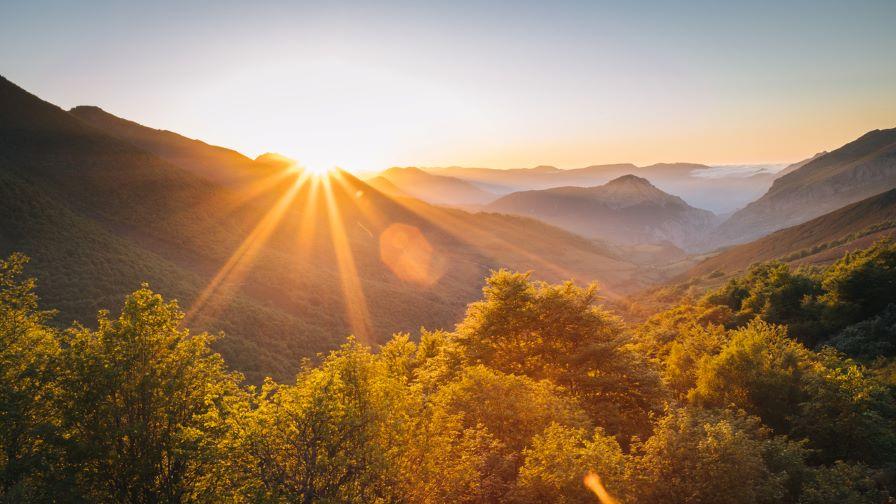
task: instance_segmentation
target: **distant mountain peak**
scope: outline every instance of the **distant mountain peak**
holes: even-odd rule
[[[553,172],[561,170],[554,166],[548,165],[537,165],[529,170],[536,173],[546,173]]]
[[[95,105],[79,105],[71,108],[69,111],[71,113],[78,113],[93,112],[108,113],[100,107]]]
[[[257,162],[275,168],[286,168],[294,165],[298,162],[281,154],[270,152],[259,155],[255,160]]]
[[[405,173],[409,174],[412,173],[416,174],[433,175],[417,167],[403,167],[395,166],[389,168],[382,173],[388,175],[388,174]]]
[[[486,208],[491,211],[520,214],[534,217],[588,237],[630,244],[671,242],[680,247],[686,247],[705,234],[715,223],[715,217],[711,212],[692,207],[679,197],[660,190],[645,178],[630,174],[616,177],[603,185],[590,187],[564,186],[541,190],[519,191],[500,198]]]
[[[638,186],[655,188],[650,181],[642,177],[637,176],[633,174],[626,174],[611,180],[604,185],[607,186],[625,186],[640,187]]]

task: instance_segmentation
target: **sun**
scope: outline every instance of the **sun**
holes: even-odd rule
[[[300,167],[302,170],[307,171],[310,175],[318,177],[324,176],[331,173],[337,169],[335,165],[321,164],[311,164]]]

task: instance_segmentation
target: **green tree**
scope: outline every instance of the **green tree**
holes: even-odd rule
[[[655,503],[759,503],[786,502],[794,497],[789,490],[805,470],[803,463],[805,452],[800,444],[772,437],[770,430],[762,425],[758,418],[747,416],[741,412],[721,410],[712,411],[695,408],[672,410],[658,422],[654,435],[636,449],[631,475],[636,495],[635,502],[650,504]]]
[[[520,470],[517,484],[512,496],[515,502],[595,503],[595,497],[583,484],[584,476],[590,471],[597,473],[610,493],[621,499],[627,494],[626,459],[617,441],[598,428],[589,439],[586,429],[566,427],[554,422],[542,433],[534,437],[530,446],[523,451],[524,463]]]
[[[51,313],[39,311],[34,279],[22,279],[23,269],[28,259],[20,254],[15,254],[0,262],[0,499],[10,502],[19,502],[35,499],[47,498],[38,483],[41,476],[52,470],[52,463],[59,456],[47,446],[54,439],[57,427],[58,417],[53,407],[55,394],[54,383],[55,367],[59,349],[54,331],[45,325]]]
[[[613,434],[629,435],[649,432],[649,414],[661,408],[661,386],[658,375],[649,362],[635,351],[621,321],[615,316],[596,305],[598,288],[594,285],[582,289],[571,282],[555,285],[530,280],[528,275],[500,270],[487,279],[483,299],[469,305],[466,316],[456,330],[456,339],[470,363],[481,363],[506,373],[526,375],[537,380],[546,379],[569,390],[584,405],[595,420]]]
[[[389,452],[384,437],[389,416],[399,409],[392,406],[401,399],[399,384],[394,380],[387,379],[368,350],[352,341],[327,357],[320,367],[308,367],[297,377],[295,385],[280,385],[268,380],[254,400],[255,406],[234,420],[232,445],[236,462],[234,470],[243,472],[238,481],[240,497],[247,501],[298,502],[370,502],[388,490],[384,485],[389,479]]]
[[[878,465],[893,461],[893,455],[896,451],[896,406],[891,389],[861,366],[829,348],[816,354],[788,337],[785,327],[755,321],[747,327],[733,332],[732,338],[719,354],[703,361],[699,369],[695,387],[689,394],[689,399],[696,405],[719,408],[733,406],[758,416],[777,432],[808,439],[811,447],[818,450],[817,459],[826,462],[844,459]]]
[[[511,491],[522,461],[522,451],[531,442],[532,438],[553,422],[574,427],[584,427],[590,424],[585,413],[563,389],[546,380],[537,381],[525,376],[507,374],[479,365],[465,369],[458,379],[440,388],[433,396],[434,407],[448,415],[459,415],[465,429],[484,429],[497,443],[493,456],[484,470],[487,487],[483,489],[483,495],[490,496],[487,500],[502,499]]]
[[[799,499],[799,504],[879,504],[890,501],[888,492],[881,488],[876,480],[878,476],[875,472],[863,465],[838,462],[828,467],[820,467],[813,470],[810,478],[805,485]]]
[[[828,317],[830,323],[838,328],[869,318],[881,312],[890,304],[896,302],[896,243],[889,241],[881,241],[869,248],[848,253],[842,258],[825,270],[822,279],[822,286],[825,292],[822,299],[830,311]]]
[[[690,400],[697,405],[719,408],[733,405],[760,417],[763,422],[779,432],[787,432],[790,426],[789,418],[806,396],[801,387],[802,379],[809,365],[809,350],[788,337],[784,326],[771,325],[757,320],[742,329],[733,332],[728,343],[719,354],[702,362],[697,374],[696,385],[689,395]]]
[[[792,271],[788,265],[777,261],[770,262],[754,264],[744,275],[731,279],[726,285],[705,297],[705,301],[710,304],[726,306],[734,311],[733,326],[741,326],[758,317],[767,322],[788,325],[793,335],[812,344],[824,330],[818,321],[819,315],[815,301],[821,290],[817,276],[813,272],[801,270]]]
[[[844,328],[841,332],[824,343],[852,357],[872,361],[880,357],[893,358],[896,354],[896,304],[890,304],[883,312],[875,316]]]
[[[175,302],[167,302],[144,286],[126,299],[119,318],[111,319],[104,311],[99,314],[97,331],[77,326],[65,334],[59,374],[60,414],[69,488],[55,490],[61,494],[96,502],[188,502],[210,498],[217,489],[215,482],[209,479],[213,469],[220,461],[219,440],[223,432],[223,421],[239,399],[238,386],[241,376],[226,370],[222,357],[209,349],[210,337],[205,334],[191,335],[179,326],[183,316]]]
[[[812,447],[818,449],[821,460],[828,463],[838,460],[858,461],[875,466],[896,463],[896,405],[892,390],[859,364],[842,356],[832,349],[824,349],[813,361],[809,372],[805,374],[801,385],[806,399],[800,403],[794,419],[793,436],[810,438]]]

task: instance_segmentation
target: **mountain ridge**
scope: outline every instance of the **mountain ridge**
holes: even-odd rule
[[[791,172],[776,179],[764,195],[732,215],[728,220],[721,224],[714,239],[717,245],[741,243],[789,226],[801,223],[896,186],[896,128],[868,132],[839,148],[811,160]]]
[[[627,173],[600,186],[584,187],[567,186],[541,190],[522,191],[502,197],[486,207],[487,210],[531,216],[559,226],[582,235],[623,244],[656,243],[668,241],[686,250],[696,238],[709,230],[715,221],[715,217],[711,212],[692,207],[679,197],[664,192],[642,177]]]
[[[735,273],[747,269],[751,264],[775,259],[789,261],[805,260],[811,261],[812,257],[829,249],[840,248],[834,257],[839,257],[844,251],[868,245],[864,242],[850,248],[851,243],[858,240],[867,241],[866,237],[872,236],[876,239],[896,234],[896,189],[891,189],[874,196],[851,204],[801,224],[779,230],[751,242],[731,247],[697,264],[680,278],[693,278],[719,271],[726,273]]]

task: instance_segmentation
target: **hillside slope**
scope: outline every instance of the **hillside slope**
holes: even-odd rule
[[[859,242],[853,248],[867,246],[868,237],[880,238],[896,234],[896,189],[892,189],[795,226],[783,229],[752,242],[731,247],[693,267],[683,276],[694,277],[718,271],[725,273],[733,273],[747,269],[751,264],[776,259],[800,262],[813,262],[813,257],[820,262],[824,261],[817,256],[823,254],[827,256],[830,249],[838,249],[837,257],[854,242]]]
[[[785,227],[795,225],[896,186],[896,128],[885,130],[874,130],[834,151],[816,158],[788,174],[776,179],[766,194],[735,214],[719,227],[713,241],[717,245],[742,243]]]
[[[668,241],[686,250],[712,227],[715,217],[711,212],[691,207],[680,198],[661,191],[645,179],[632,175],[625,175],[600,186],[586,188],[574,187],[565,187],[536,191],[523,191],[506,196],[487,206],[487,210],[530,216],[586,236],[624,244],[655,243]]]
[[[191,139],[170,131],[153,129],[111,114],[96,106],[79,106],[71,109],[70,114],[111,136],[132,144],[195,174],[216,182],[230,184],[246,181],[272,168],[253,160],[233,150],[208,144],[199,140]]]
[[[441,175],[436,175],[414,167],[393,167],[380,173],[376,178],[386,180],[405,195],[409,195],[433,204],[464,205],[472,205],[483,204],[493,201],[498,197],[494,194],[486,191],[467,181],[453,177]]]

